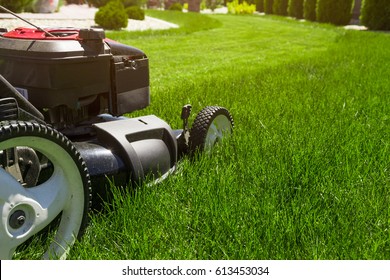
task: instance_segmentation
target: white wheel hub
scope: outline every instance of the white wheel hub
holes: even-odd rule
[[[225,133],[231,133],[232,128],[231,123],[231,122],[226,116],[222,115],[219,115],[215,117],[215,118],[210,125],[210,126],[207,133],[205,141],[205,151],[207,151],[211,150],[214,145],[219,141],[223,139]]]
[[[70,155],[56,143],[44,138],[32,136],[23,136],[9,139],[0,143],[0,151],[21,146],[27,146],[45,155],[54,166],[54,171],[48,180],[36,186],[27,188],[23,187],[18,180],[0,167],[0,214],[1,218],[0,237],[0,259],[11,259],[15,249],[29,238],[42,230],[52,222],[61,213],[61,221],[57,230],[54,240],[45,254],[44,258],[59,258],[64,257],[69,246],[73,244],[81,224],[84,208],[84,201],[83,182],[76,164]]]

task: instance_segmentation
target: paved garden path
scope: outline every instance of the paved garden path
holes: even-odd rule
[[[43,27],[65,27],[88,28],[95,25],[94,18],[97,8],[91,8],[86,5],[78,5],[72,4],[70,5],[62,6],[59,11],[60,12],[43,14],[37,13],[20,13],[18,15],[38,26]],[[171,23],[158,19],[146,16],[144,21],[134,20],[129,20],[126,30],[137,31],[152,29],[161,29],[178,28],[176,24]],[[9,30],[18,27],[31,27],[31,26],[10,14],[0,13],[0,27],[5,28]]]

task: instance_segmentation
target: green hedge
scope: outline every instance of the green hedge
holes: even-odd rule
[[[316,14],[317,0],[304,0],[304,19],[311,21],[315,21],[316,19]]]
[[[287,16],[288,0],[274,0],[273,5],[273,13],[278,15]]]
[[[288,15],[290,16],[298,19],[302,19],[303,17],[303,6],[304,0],[289,0],[288,11]]]
[[[317,21],[327,23],[331,23],[337,25],[345,25],[349,23],[351,19],[352,13],[352,8],[353,0],[318,0],[316,17]]]
[[[390,30],[390,0],[365,0],[362,7],[361,14],[361,20],[362,24],[372,30]]]
[[[264,10],[266,14],[272,14],[273,12],[273,4],[274,0],[264,0]]]
[[[256,7],[256,11],[261,12],[265,12],[264,5],[264,0],[256,0],[255,3]]]

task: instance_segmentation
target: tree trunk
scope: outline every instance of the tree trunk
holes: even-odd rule
[[[191,12],[195,12],[199,13],[200,11],[200,6],[201,0],[189,0],[188,3],[188,11]]]

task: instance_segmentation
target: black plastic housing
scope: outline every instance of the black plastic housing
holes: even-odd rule
[[[21,28],[13,31],[0,34],[0,74],[14,86],[24,92],[27,99],[40,110],[64,105],[73,110],[77,110],[97,96],[103,96],[109,101],[105,104],[99,101],[99,112],[107,112],[114,115],[120,115],[149,106],[149,68],[147,56],[140,50],[106,39],[103,30],[88,29],[84,30],[68,29],[48,30],[57,37],[48,37],[39,33],[39,30]]]

